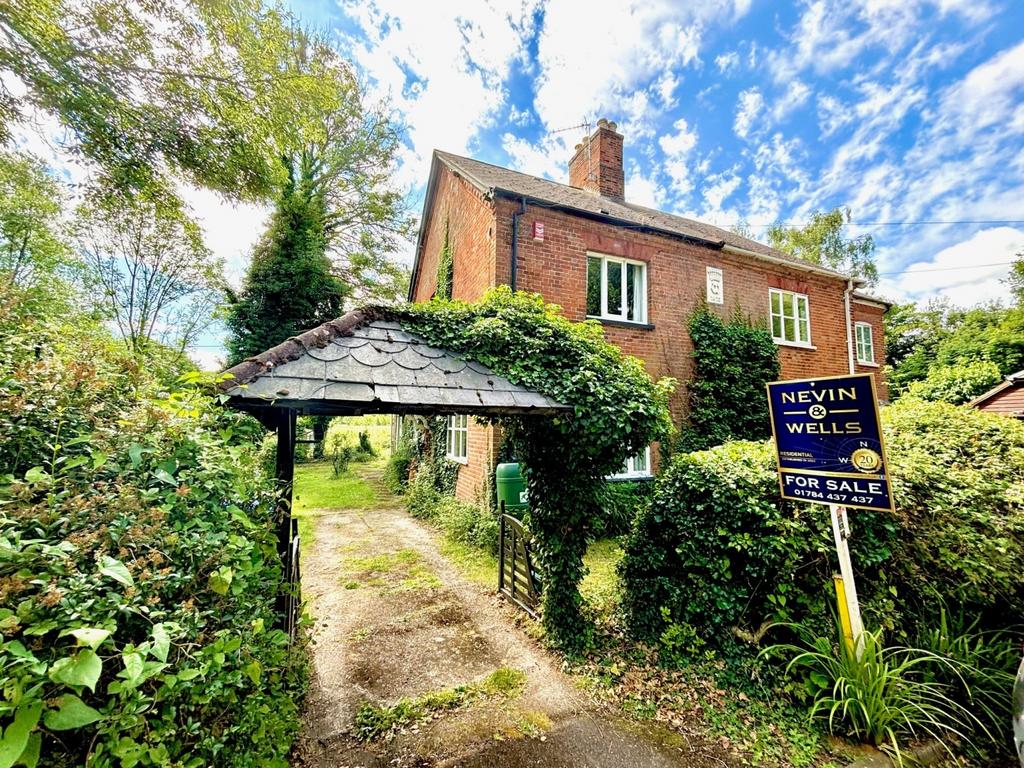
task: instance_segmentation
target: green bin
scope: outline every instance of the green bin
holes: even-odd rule
[[[501,502],[505,502],[505,512],[518,517],[527,510],[528,506],[526,483],[520,471],[520,465],[516,463],[503,463],[497,465],[495,476],[497,497],[500,509]]]

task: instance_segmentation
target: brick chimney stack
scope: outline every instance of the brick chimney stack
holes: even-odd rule
[[[569,182],[571,186],[582,188],[608,198],[618,201],[624,201],[623,140],[623,136],[617,132],[617,124],[602,118],[598,122],[596,131],[576,145],[575,152],[569,164]]]

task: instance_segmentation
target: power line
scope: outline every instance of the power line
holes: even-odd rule
[[[992,224],[1015,225],[1024,224],[1024,220],[908,220],[906,221],[868,221],[864,222],[854,221],[848,222],[850,226],[886,226],[899,227],[904,226],[945,225],[971,225]],[[783,222],[761,223],[738,222],[730,225],[716,225],[722,227],[733,227],[744,226],[750,228],[768,228],[774,226],[794,227],[805,226],[813,222]]]

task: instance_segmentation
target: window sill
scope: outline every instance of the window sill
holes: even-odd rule
[[[817,347],[809,343],[793,342],[776,339],[773,340],[777,346],[781,346],[812,351],[817,350]]]
[[[645,330],[653,330],[655,326],[653,324],[598,316],[587,315],[586,319],[591,320],[595,320],[605,325],[640,329]]]
[[[628,482],[637,482],[650,481],[654,479],[653,474],[647,473],[645,474],[626,474],[609,476],[605,478],[607,482],[617,483]]]
[[[857,360],[857,365],[862,367],[875,368],[879,368],[880,366],[878,363],[859,360]]]
[[[446,459],[455,463],[464,465],[468,465],[468,457],[464,458],[457,457],[449,455],[446,455]]]

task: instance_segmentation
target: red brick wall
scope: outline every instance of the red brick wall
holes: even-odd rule
[[[493,205],[484,199],[477,189],[442,164],[439,168],[433,210],[428,212],[413,297],[414,302],[429,300],[435,292],[438,261],[444,239],[446,219],[453,253],[453,298],[467,300],[479,299],[487,289],[495,284],[495,225]],[[493,430],[470,419],[467,439],[468,463],[460,466],[457,482],[456,496],[466,501],[474,501],[482,491],[488,473],[492,470],[495,441]]]
[[[494,211],[492,203],[485,201],[476,188],[441,164],[437,178],[433,210],[427,213],[427,227],[423,237],[413,301],[427,301],[435,294],[438,260],[443,245],[447,221],[454,262],[453,298],[471,300],[478,298],[491,286],[495,284],[495,232]]]
[[[519,226],[517,289],[540,292],[547,300],[560,305],[569,319],[585,319],[587,251],[628,257],[648,264],[648,320],[653,329],[605,325],[605,337],[628,353],[644,360],[652,377],[673,376],[681,382],[671,406],[677,421],[685,414],[685,382],[692,376],[692,346],[686,326],[687,316],[704,296],[707,265],[723,270],[724,304],[711,306],[726,317],[738,309],[757,320],[768,318],[770,286],[808,294],[813,349],[779,346],[783,379],[848,374],[849,364],[845,319],[844,282],[655,234],[637,232],[537,206],[528,206]],[[492,285],[509,283],[512,215],[521,205],[504,197],[488,203],[472,186],[442,166],[432,215],[428,222],[414,299],[423,301],[432,295],[447,213],[455,256],[454,297],[469,300],[477,299]],[[496,431],[471,422],[469,436],[470,461],[460,469],[457,491],[459,498],[473,500],[482,488],[496,453]],[[877,360],[884,363],[884,337],[881,307],[852,303],[853,321],[872,322]],[[888,397],[882,368],[860,367],[856,370],[874,373],[881,399]],[[534,220],[544,223],[544,241],[532,238]]]
[[[724,304],[710,306],[727,317],[738,308],[758,321],[768,316],[770,286],[808,294],[813,349],[779,346],[783,378],[801,378],[848,373],[849,363],[845,325],[844,282],[653,234],[629,232],[610,224],[586,220],[569,214],[530,206],[520,222],[518,288],[542,293],[547,300],[559,304],[570,319],[584,320],[586,311],[586,255],[588,251],[631,258],[648,264],[648,321],[654,329],[605,325],[605,337],[628,353],[645,360],[652,377],[673,376],[682,384],[692,376],[692,346],[686,325],[688,315],[704,296],[708,265],[723,270]],[[517,206],[509,201],[497,201],[499,239],[497,247],[499,266],[507,260],[510,229],[502,226]],[[858,305],[859,318],[875,323],[875,343],[879,356],[884,348],[880,309]],[[534,219],[544,222],[544,242],[535,241],[531,236]],[[672,405],[678,418],[684,411],[684,395],[680,387]],[[881,368],[872,370],[881,381]]]
[[[874,347],[875,366],[868,366],[856,360],[856,347],[854,347],[855,368],[858,373],[875,373],[875,382],[877,394],[880,400],[888,401],[889,396],[888,387],[883,374],[883,367],[885,363],[885,342],[883,318],[884,308],[874,304],[867,304],[854,299],[851,305],[853,323],[864,322],[871,323]],[[857,339],[854,335],[854,344]]]

